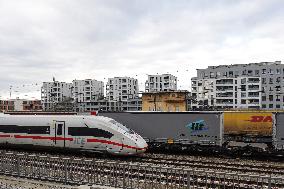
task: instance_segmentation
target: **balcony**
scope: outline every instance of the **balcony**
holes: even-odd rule
[[[260,79],[258,78],[249,78],[247,82],[250,83],[259,83],[260,81]]]
[[[248,94],[248,98],[259,98],[260,97],[260,93],[258,92],[249,92]]]
[[[233,92],[228,92],[230,93],[224,92],[226,93],[216,93],[216,97],[221,98],[219,97],[224,98],[232,98],[233,96]]]
[[[248,90],[260,90],[259,85],[249,85],[248,88]]]
[[[233,83],[233,79],[221,79],[223,80],[218,80],[216,81],[216,85],[227,85],[225,84],[232,85]]]
[[[233,100],[231,99],[223,99],[225,100],[221,99],[216,99],[216,104],[225,105],[232,105],[233,104]]]
[[[233,86],[217,86],[216,89],[218,91],[233,91],[234,90]]]

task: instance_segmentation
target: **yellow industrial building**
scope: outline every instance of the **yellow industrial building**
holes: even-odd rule
[[[151,92],[143,93],[142,96],[142,111],[161,111],[170,112],[187,111],[187,96],[189,92],[187,91],[162,91],[160,92]]]

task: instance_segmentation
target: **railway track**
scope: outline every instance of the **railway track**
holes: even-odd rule
[[[139,188],[139,185],[146,186],[144,184],[153,186],[162,185],[168,188],[183,188],[189,184],[197,187],[214,188],[220,188],[224,187],[229,188],[256,188],[259,184],[267,186],[274,184],[276,189],[284,187],[284,182],[283,178],[273,178],[266,176],[261,177],[257,176],[253,177],[248,174],[230,174],[223,172],[206,171],[191,169],[174,168],[159,166],[149,166],[145,164],[129,163],[120,163],[112,161],[96,161],[88,159],[73,158],[75,159],[66,158],[42,156],[18,154],[5,153],[1,158],[5,166],[1,168],[0,171],[7,174],[12,174],[18,173],[20,176],[35,177],[39,179],[49,179],[60,180],[65,179],[66,182],[79,183],[87,183],[110,182],[115,185],[127,184],[131,188]],[[279,183],[270,181],[269,179],[277,179]],[[15,167],[15,165],[19,165],[19,167]]]
[[[146,165],[151,166],[164,166],[178,168],[185,168],[198,169],[208,171],[214,171],[234,173],[245,173],[265,175],[280,176],[284,176],[284,164],[277,162],[268,162],[248,160],[230,159],[217,158],[207,157],[178,155],[158,154],[149,154],[147,153],[139,156],[133,157],[122,157],[104,156],[98,155],[97,157],[93,157],[93,154],[81,155],[83,154],[72,154],[70,157],[70,154],[54,153],[53,154],[36,152],[32,152],[31,154],[47,156],[57,156],[62,158],[83,159],[89,159],[95,161],[107,160],[108,161],[115,161],[121,163],[137,163]],[[18,153],[18,151],[2,151],[5,152]],[[19,153],[29,154],[30,153],[20,151]]]
[[[207,170],[214,170],[232,172],[236,172],[243,173],[241,172],[250,173],[278,175],[284,175],[284,164],[278,163],[262,162],[250,161],[246,162],[242,161],[237,161],[234,159],[228,159],[212,158],[208,159],[203,157],[183,156],[176,156],[160,154],[145,154],[133,161],[137,161],[145,163],[158,164],[163,164],[169,166],[180,167],[184,167],[197,168]]]
[[[284,168],[281,163],[269,162],[265,163],[263,162],[251,161],[245,162],[243,161],[214,158],[210,159],[202,157],[190,156],[177,156],[161,154],[145,154],[141,156],[128,158],[114,157],[86,157],[83,155],[67,155],[59,154],[59,156],[45,153],[22,153],[19,157],[25,157],[21,162],[22,176],[36,175],[36,173],[41,173],[41,176],[37,176],[38,179],[47,178],[47,177],[56,179],[68,172],[69,176],[65,177],[69,182],[78,183],[98,183],[103,185],[105,181],[99,181],[106,179],[110,182],[120,185],[127,180],[128,185],[138,188],[143,185],[143,188],[151,188],[150,185],[156,186],[161,184],[166,188],[184,188],[187,184],[191,184],[197,187],[210,188],[218,188],[222,187],[231,188],[256,188],[260,184],[264,186],[271,184],[271,179],[274,180],[275,188],[284,188],[284,183],[283,172]],[[4,159],[7,165],[17,166],[14,163],[19,161],[16,157],[12,158],[7,155]],[[2,151],[0,155],[7,154],[6,151]],[[10,155],[15,154],[16,151],[7,153]],[[15,169],[14,174],[19,170]]]

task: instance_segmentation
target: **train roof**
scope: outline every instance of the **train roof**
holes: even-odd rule
[[[108,121],[112,120],[112,118],[101,116],[82,115],[13,115],[0,113],[0,118],[2,117],[6,117],[13,118],[11,117],[20,118],[63,118],[68,119],[68,118],[72,119],[76,118],[80,119],[80,118],[84,119],[86,119],[84,118],[89,119],[89,118],[103,121]]]

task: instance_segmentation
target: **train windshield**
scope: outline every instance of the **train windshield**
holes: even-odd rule
[[[128,133],[129,133],[133,132],[128,128],[120,123],[114,120],[111,120],[110,122],[120,128]]]

